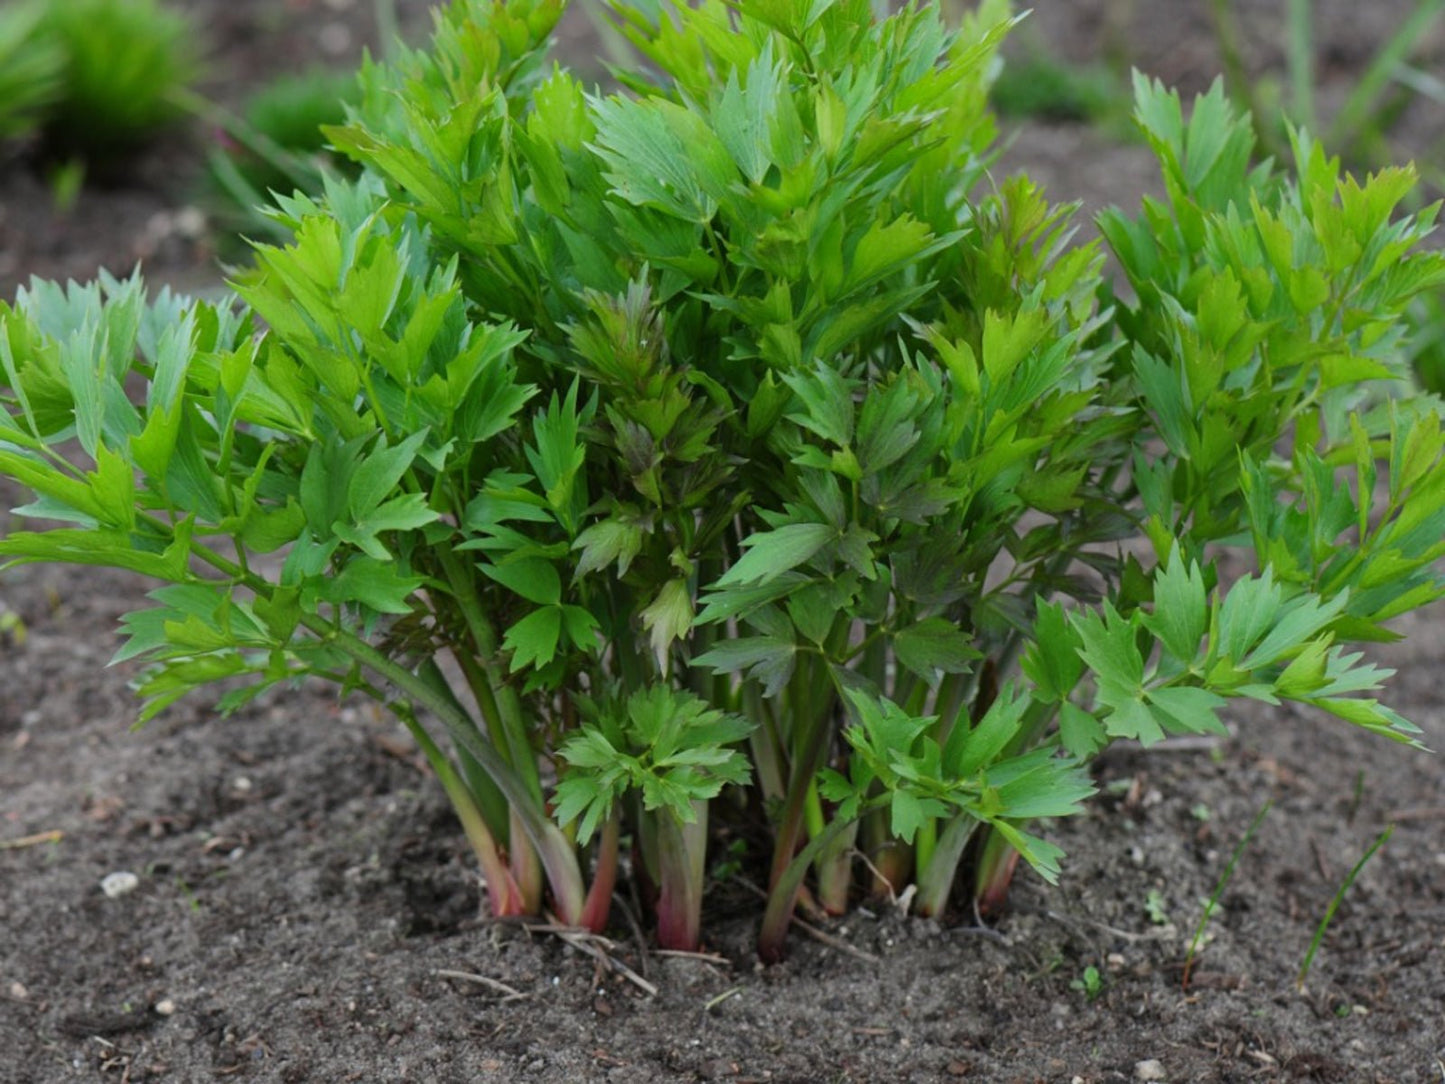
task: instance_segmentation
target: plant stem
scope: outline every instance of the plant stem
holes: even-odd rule
[[[618,811],[615,807],[604,824],[598,842],[592,880],[583,909],[580,924],[597,934],[605,930],[609,918],[612,896],[616,883],[618,869],[621,819]]]
[[[317,616],[304,616],[301,623],[321,638],[437,716],[443,723],[454,741],[466,748],[507,797],[516,821],[539,854],[562,921],[574,925],[580,920],[584,902],[583,881],[576,854],[569,839],[550,820],[526,783],[491,744],[481,740],[471,719],[453,703],[436,692],[429,684],[351,632],[333,627]]]
[[[925,858],[920,845],[916,879],[919,889],[915,907],[918,914],[925,916],[941,915],[947,906],[958,867],[966,847],[980,823],[972,814],[962,813],[950,819],[929,855]]]
[[[706,801],[692,802],[695,821],[685,825],[669,810],[661,810],[656,815],[656,844],[660,891],[657,905],[659,946],[666,950],[696,951],[700,938],[701,911],[708,818],[708,807]]]
[[[516,882],[502,859],[493,836],[488,829],[470,790],[442,751],[405,703],[392,703],[392,710],[402,721],[417,742],[451,802],[484,873],[493,917],[517,916],[531,913]]]
[[[829,723],[833,698],[827,694],[830,681],[826,660],[818,656],[805,655],[800,658],[790,688],[793,705],[793,757],[785,802],[777,831],[769,889],[769,902],[759,936],[759,952],[765,961],[774,962],[781,958],[783,943],[801,879],[786,891],[787,899],[775,900],[782,879],[793,861],[803,834],[807,802],[813,781],[825,761],[833,730]],[[829,838],[831,824],[813,840]]]

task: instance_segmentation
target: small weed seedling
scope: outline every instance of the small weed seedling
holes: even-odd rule
[[[1091,1002],[1097,999],[1104,989],[1104,980],[1097,967],[1090,965],[1085,967],[1080,977],[1072,980],[1070,984],[1071,988],[1083,992],[1087,1000]]]

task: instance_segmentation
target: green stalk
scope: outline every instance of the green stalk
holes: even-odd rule
[[[817,903],[830,915],[842,915],[848,911],[853,879],[853,865],[858,824],[854,821],[851,828],[841,833],[834,842],[823,850],[815,863],[817,883]],[[817,836],[824,828],[821,824],[816,830],[810,822],[809,837]],[[816,779],[809,792],[816,798]]]
[[[615,806],[603,826],[596,850],[595,868],[581,916],[580,925],[598,934],[605,930],[610,916],[610,908],[618,872],[621,817]]]
[[[692,823],[684,824],[672,813],[665,809],[649,815],[655,817],[655,843],[660,892],[657,903],[658,941],[662,949],[693,952],[699,946],[707,837],[708,807],[706,801],[692,802],[695,819]]]
[[[513,806],[509,811],[509,857],[512,870],[520,891],[530,913],[538,913],[541,909],[545,873],[536,849],[529,842],[517,808]],[[573,918],[568,920],[575,924],[578,920]],[[574,845],[568,840],[569,850]]]
[[[775,713],[770,703],[763,699],[760,688],[754,682],[744,682],[741,688],[742,702],[745,715],[756,724],[748,739],[758,785],[765,803],[782,802],[785,792],[782,745]]]
[[[455,746],[456,763],[461,767],[461,776],[486,822],[492,835],[505,843],[509,832],[509,817],[507,800],[498,787],[463,746]],[[465,711],[442,672],[430,656],[418,667],[418,676],[427,681],[442,695],[450,699],[460,713]]]
[[[491,744],[481,740],[471,719],[447,698],[438,694],[429,684],[351,632],[331,627],[319,617],[307,616],[301,620],[304,626],[439,718],[454,741],[466,748],[506,796],[517,823],[539,854],[562,922],[575,926],[581,918],[585,902],[582,876],[575,849],[560,829],[548,819],[543,806],[520,775]]]
[[[437,550],[452,596],[465,623],[474,652],[454,652],[488,726],[494,747],[506,750],[510,762],[526,784],[537,806],[545,808],[537,761],[514,689],[496,673],[494,661],[497,650],[496,634],[481,605],[473,578],[452,549],[440,545]],[[507,817],[510,861],[523,897],[534,911],[540,909],[544,876],[543,866],[524,832],[518,831],[517,811],[514,806]],[[575,905],[580,909],[583,905],[579,899]]]
[[[964,851],[980,822],[970,814],[960,813],[949,820],[943,832],[925,860],[921,846],[916,881],[919,888],[914,908],[918,914],[925,916],[940,915],[945,911]]]
[[[990,831],[985,837],[976,867],[974,897],[981,914],[990,915],[999,913],[1005,905],[1013,876],[1020,856],[1018,851],[999,833]]]
[[[914,849],[893,835],[890,829],[887,809],[878,809],[865,814],[859,821],[865,851],[872,869],[869,892],[875,896],[895,897],[904,890],[910,879],[914,866]]]
[[[759,955],[764,962],[775,963],[781,960],[784,937],[775,935],[772,931],[780,929],[785,934],[792,917],[794,904],[808,870],[819,854],[845,830],[857,820],[856,816],[852,818],[838,817],[829,823],[822,834],[812,840],[785,866],[777,877],[768,898],[759,939]],[[860,815],[883,806],[884,798],[870,800],[859,809]]]
[[[482,869],[487,886],[492,915],[498,918],[536,913],[527,906],[522,893],[503,860],[470,789],[443,752],[417,720],[409,705],[393,703],[392,710],[400,718],[423,752],[451,802]]]
[[[769,963],[782,958],[782,949],[802,878],[783,888],[784,878],[802,841],[807,800],[814,780],[825,761],[833,734],[830,718],[832,710],[831,678],[825,657],[807,655],[800,658],[790,686],[793,697],[793,756],[786,797],[776,836],[769,891],[769,899],[759,937],[759,955]],[[813,840],[832,838],[836,818]],[[845,623],[840,621],[845,637],[848,631]]]
[[[993,914],[1003,910],[1019,857],[1018,853],[1000,834],[990,830],[986,833],[975,871],[974,898],[982,914]],[[1005,748],[1000,759],[1016,756],[1032,748],[1053,720],[1059,705],[1034,701],[1027,707],[1018,732]]]
[[[448,548],[438,546],[437,551],[454,600],[465,622],[475,650],[472,658],[458,658],[485,718],[497,720],[505,740],[496,746],[507,750],[512,763],[540,803],[542,793],[535,752],[522,716],[520,701],[514,689],[495,672],[497,637],[476,593],[474,579],[462,565],[455,553]]]

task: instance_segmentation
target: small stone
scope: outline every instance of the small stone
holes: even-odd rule
[[[345,53],[351,48],[352,36],[350,31],[344,23],[332,22],[322,27],[318,35],[318,42],[323,52],[332,55],[340,55]]]
[[[1158,1059],[1147,1059],[1134,1063],[1134,1076],[1136,1080],[1144,1082],[1157,1081],[1165,1081],[1167,1077],[1164,1067]]]
[[[101,882],[102,892],[109,898],[114,899],[126,895],[139,887],[140,881],[137,875],[129,871],[118,871],[107,875]]]
[[[235,791],[242,794],[249,793],[253,788],[253,782],[249,777],[242,775],[236,777],[233,781],[232,786]]]
[[[28,999],[29,993],[26,987],[18,981],[13,981],[9,987],[9,996],[16,1001],[24,1001]]]
[[[202,210],[194,206],[186,206],[177,210],[173,219],[173,227],[176,234],[188,240],[195,240],[203,236],[207,228],[206,216]]]
[[[966,1062],[956,1059],[949,1062],[946,1067],[946,1070],[949,1075],[956,1077],[962,1077],[968,1075],[971,1066]]]
[[[165,998],[155,1003],[154,1007],[154,1011],[161,1016],[170,1016],[175,1014],[177,1006],[172,999]]]

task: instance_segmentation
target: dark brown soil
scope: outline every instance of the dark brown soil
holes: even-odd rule
[[[1264,710],[1236,714],[1226,742],[1110,752],[1097,766],[1101,793],[1087,816],[1048,829],[1070,854],[1057,891],[1024,873],[995,927],[917,921],[885,908],[853,914],[816,939],[796,931],[787,963],[762,970],[750,952],[756,917],[735,882],[713,885],[705,958],[653,953],[623,919],[606,951],[656,992],[551,934],[483,919],[476,872],[439,790],[393,723],[311,687],[268,698],[229,720],[187,703],[136,734],[126,666],[108,668],[118,615],[144,605],[145,585],[122,573],[25,567],[0,574],[0,608],[24,619],[24,643],[0,635],[0,1084],[82,1081],[658,1081],[1293,1081],[1439,1083],[1445,1079],[1445,771],[1438,760],[1311,716]],[[136,164],[136,188],[86,195],[67,219],[50,214],[44,187],[15,162],[0,179],[0,273],[6,294],[28,273],[90,275],[98,264],[129,268],[155,220],[187,206],[194,151],[181,139]],[[233,101],[243,83],[302,64],[345,29],[350,49],[365,39],[371,6],[359,0],[194,0],[216,22],[217,92]],[[1163,76],[1203,82],[1214,60],[1199,40],[1204,3],[1112,4],[1043,4],[1037,30],[1061,50],[1097,49],[1112,34]],[[1091,206],[1130,199],[1153,175],[1137,151],[1081,129],[1028,127],[1007,158]],[[1445,746],[1445,615],[1438,611],[1403,623],[1409,639],[1380,653],[1400,670],[1388,699]],[[1321,39],[1337,41],[1346,73],[1409,4],[1322,4]],[[171,233],[146,255],[148,269],[183,282],[214,283],[206,240]],[[1217,903],[1188,991],[1180,969],[1207,900],[1259,808],[1274,803]],[[1316,926],[1355,862],[1390,822],[1395,834],[1367,865],[1332,921],[1303,991],[1294,982]],[[137,875],[135,891],[109,899],[99,882],[119,870]],[[0,509],[19,498],[0,488]]]

